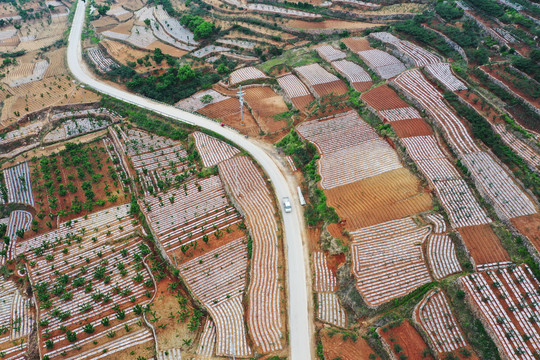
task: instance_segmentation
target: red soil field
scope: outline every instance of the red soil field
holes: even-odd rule
[[[540,249],[540,215],[539,213],[531,215],[523,216],[511,219],[512,225],[518,229],[520,233],[526,236],[536,249]]]
[[[464,100],[478,111],[481,115],[485,117],[491,122],[504,122],[504,120],[498,116],[493,120],[493,115],[497,115],[496,110],[492,108],[489,104],[482,104],[482,99],[472,92],[467,95],[467,90],[461,90],[455,92],[458,96]]]
[[[287,126],[287,122],[283,120],[276,120],[273,116],[288,111],[288,108],[283,99],[270,88],[271,87],[263,87],[249,88],[245,90],[246,94],[245,99],[248,104],[251,108],[254,116],[258,119],[258,123],[265,132],[269,132],[271,133],[278,132],[283,128]]]
[[[334,207],[341,219],[345,221],[345,227],[349,230],[365,227],[383,222],[400,218],[428,210],[432,208],[431,196],[421,187],[417,178],[405,168],[400,168],[364,180],[330,189],[325,190],[328,205]]]
[[[238,98],[231,98],[207,106],[197,111],[202,114],[221,121],[245,134],[252,136],[257,136],[260,130],[258,125],[245,104],[244,107],[244,121],[245,125],[241,125],[240,108],[240,104]]]
[[[324,355],[326,359],[336,359],[338,358],[344,360],[369,360],[371,354],[375,354],[375,352],[369,345],[366,340],[359,336],[355,342],[349,336],[344,341],[344,335],[338,332],[334,334],[332,330],[325,329],[320,331],[321,339],[323,345]]]
[[[382,85],[362,94],[361,99],[376,110],[385,110],[398,108],[405,107],[409,107],[410,105],[400,98],[394,90],[386,85]]]
[[[312,85],[317,94],[322,97],[322,96],[327,95],[332,93],[335,95],[342,95],[348,92],[348,88],[346,84],[341,80],[337,80],[335,81],[323,84],[316,85]]]
[[[434,360],[433,356],[429,355],[425,356],[426,349],[429,350],[428,346],[416,329],[412,326],[408,320],[404,320],[400,325],[393,327],[387,326],[377,329],[377,331],[383,340],[383,344],[396,359],[399,359],[401,354],[405,355],[409,359],[429,359]]]
[[[510,257],[506,251],[502,246],[500,241],[489,224],[481,225],[465,227],[459,229],[459,233],[476,264],[477,265],[501,262],[510,261]]]
[[[369,82],[356,82],[352,83],[352,87],[357,91],[359,92],[363,92],[369,89],[373,84],[370,80]]]
[[[351,51],[356,53],[360,51],[371,50],[372,48],[369,44],[369,42],[367,38],[346,38],[341,41],[351,50]]]
[[[422,119],[405,119],[407,120],[393,121],[388,123],[392,126],[398,137],[403,138],[418,136],[432,135],[433,132],[430,126]]]
[[[307,95],[305,96],[295,97],[291,99],[292,102],[296,108],[303,112],[305,111],[308,106],[315,98],[311,95]]]

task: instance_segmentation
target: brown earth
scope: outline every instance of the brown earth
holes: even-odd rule
[[[373,49],[372,48],[369,44],[369,42],[367,38],[346,38],[341,41],[353,52],[356,53],[360,51],[369,50]]]
[[[215,103],[198,110],[198,112],[211,118],[217,119],[247,135],[252,136],[258,136],[260,129],[259,127],[246,105],[245,104],[243,109],[244,117],[244,126],[241,122],[240,109],[240,101],[236,98],[231,98]]]
[[[529,240],[537,250],[540,249],[540,214],[536,213],[536,214],[518,217],[510,220],[513,226],[518,229],[518,231],[529,239]]]
[[[390,350],[390,351],[398,360],[403,353],[405,359],[419,359],[434,360],[433,356],[431,355],[424,356],[426,350],[430,350],[428,346],[416,329],[412,326],[408,320],[404,320],[400,325],[390,325],[377,329],[377,331],[385,344]]]
[[[522,91],[522,89],[513,84],[512,80],[516,79],[516,76],[509,73],[504,70],[504,66],[490,65],[488,66],[482,66],[481,69],[488,73],[492,76],[498,80],[502,82],[507,86],[514,92],[524,98],[534,106],[537,108],[540,108],[540,97],[534,98],[528,94]]]
[[[348,92],[348,88],[346,84],[341,80],[337,80],[332,82],[322,84],[314,85],[313,84],[313,88],[318,95],[322,97],[323,96],[333,93],[335,95],[342,95],[347,93]]]
[[[345,21],[330,19],[320,22],[313,22],[301,20],[291,20],[284,22],[285,25],[290,27],[302,29],[347,29],[351,30],[358,29],[358,30],[380,26],[381,24],[368,23],[362,22],[357,22]]]
[[[257,119],[260,126],[265,132],[270,133],[278,132],[288,125],[285,120],[276,120],[274,116],[288,111],[288,107],[283,100],[283,98],[276,93],[270,87],[264,86],[266,87],[259,87],[249,88],[245,90],[245,99],[252,111],[252,115]]]
[[[291,100],[295,107],[299,110],[303,112],[305,111],[308,106],[315,98],[311,95],[305,95],[307,96],[303,96],[291,98]]]
[[[433,133],[432,128],[422,119],[419,118],[415,119],[409,119],[389,122],[398,137],[403,138],[411,137],[416,136],[421,136],[432,135]]]
[[[32,182],[32,190],[36,205],[36,214],[42,213],[45,217],[41,220],[37,216],[33,218],[38,221],[38,227],[39,231],[36,233],[32,231],[32,234],[40,234],[57,228],[58,224],[76,218],[80,217],[95,211],[119,205],[126,202],[127,196],[123,191],[123,187],[120,181],[111,179],[109,172],[108,166],[114,166],[102,143],[100,142],[83,146],[88,149],[96,147],[96,151],[89,151],[89,157],[93,173],[103,175],[98,183],[94,183],[88,174],[82,179],[78,175],[76,166],[64,167],[61,153],[48,159],[57,158],[56,163],[58,167],[61,181],[57,182],[56,175],[51,171],[52,188],[55,190],[49,195],[47,189],[44,185],[46,181],[42,178],[43,174],[39,161],[29,163]],[[87,200],[81,184],[86,181],[92,185],[92,190],[95,194],[94,200],[105,200],[105,204],[102,206],[95,205],[93,210],[82,209],[81,213],[73,213],[70,211],[76,198],[83,203]],[[65,196],[61,196],[58,191],[60,183],[66,187],[67,192]],[[75,194],[69,191],[67,186],[71,181],[76,188]],[[56,216],[52,220],[48,213],[58,214],[62,209],[66,214]],[[57,208],[51,208],[53,197],[57,197]],[[110,192],[110,196],[117,196],[116,200],[106,195],[106,188]],[[45,224],[50,221],[51,228]],[[68,176],[72,176],[72,180],[68,180]],[[102,166],[99,170],[98,163]]]
[[[363,92],[369,89],[369,88],[374,84],[370,81],[366,82],[356,82],[352,83],[352,87],[357,91],[359,92]]]
[[[181,57],[188,53],[187,51],[179,49],[173,46],[164,43],[160,41],[155,41],[146,47],[146,49],[153,51],[157,48],[161,49],[163,53],[176,57]]]
[[[352,230],[407,216],[432,209],[431,196],[422,188],[418,179],[406,167],[387,172],[383,174],[331,189],[325,190],[328,205],[334,207],[339,216],[343,219],[347,230]]]
[[[344,360],[371,360],[370,355],[375,353],[364,338],[360,337],[355,341],[349,337],[345,337],[339,332],[335,333],[330,329],[324,329],[320,331],[320,336],[323,346],[324,355],[326,359],[336,359],[338,358]]]
[[[196,248],[190,248],[184,255],[181,250],[177,250],[175,255],[178,259],[182,259],[180,263],[186,262],[203,254],[213,250],[229,243],[246,235],[236,224],[228,226],[230,230],[222,230],[222,234],[220,237],[216,237],[216,236],[213,232],[208,235],[209,239],[208,244],[201,240],[196,242],[197,244]]]
[[[499,239],[489,224],[484,225],[481,225],[465,227],[459,229],[459,233],[464,241],[466,247],[477,265],[507,261],[511,260],[506,250],[503,248]]]
[[[361,99],[367,103],[370,106],[379,111],[404,107],[409,107],[410,105],[400,98],[396,92],[393,89],[386,85],[381,85],[361,95]]]

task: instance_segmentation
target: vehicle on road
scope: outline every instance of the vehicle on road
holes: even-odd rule
[[[291,200],[287,197],[284,197],[283,199],[283,203],[284,209],[286,213],[290,213],[292,211],[292,207],[290,201]]]

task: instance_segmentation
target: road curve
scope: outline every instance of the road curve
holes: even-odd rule
[[[252,155],[265,171],[273,185],[278,199],[285,197],[296,199],[295,182],[288,181],[278,165],[279,160],[269,151],[246,138],[234,130],[222,127],[216,122],[202,116],[190,113],[111,86],[95,78],[84,64],[82,59],[81,36],[85,20],[85,14],[86,2],[79,0],[73,20],[68,42],[67,56],[68,66],[75,79],[102,93],[118,99],[161,114],[170,118],[183,122],[196,125],[222,135]],[[286,245],[289,299],[289,336],[290,358],[294,360],[304,360],[311,359],[314,346],[311,316],[311,271],[309,270],[307,245],[303,238],[303,230],[304,226],[302,213],[299,209],[298,202],[294,203],[292,213],[287,214],[282,211]]]

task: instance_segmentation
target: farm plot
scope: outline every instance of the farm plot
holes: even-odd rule
[[[216,328],[216,356],[226,356],[249,357],[252,353],[247,341],[244,320],[244,308],[242,304],[242,298],[245,293],[248,262],[247,243],[247,238],[243,237],[229,243],[182,264],[179,268],[182,275],[190,289],[209,311],[211,315]]]
[[[482,225],[463,227],[459,229],[459,233],[466,247],[473,259],[478,270],[508,266],[511,260],[508,254],[501,244],[500,240],[494,232],[489,224]]]
[[[537,290],[540,285],[531,272],[527,265],[504,268],[495,271],[491,270],[462,277],[461,282],[466,291],[468,300],[475,310],[479,312],[482,320],[502,356],[508,359],[534,359],[533,353],[540,351],[540,328],[536,320],[538,315],[539,297]]]
[[[430,227],[418,227],[411,217],[390,221],[349,232],[353,240],[351,246],[353,267],[352,271],[356,278],[356,287],[365,299],[367,306],[376,307],[394,299],[405,295],[422,285],[431,281],[428,269],[424,260],[422,249],[422,244],[430,232]]]
[[[350,37],[342,39],[342,42],[346,45],[349,50],[355,53],[357,53],[360,51],[371,50],[372,48],[369,44],[369,42],[367,38],[361,37]]]
[[[36,63],[35,63],[32,74],[28,76],[15,80],[11,81],[9,84],[11,88],[17,87],[21,85],[36,81],[42,80],[46,71],[49,66],[49,62],[46,60],[42,60]]]
[[[218,55],[226,52],[230,52],[233,50],[232,49],[225,47],[213,45],[208,45],[204,47],[192,52],[191,55],[197,58],[201,59],[213,54],[217,54]]]
[[[216,338],[216,329],[213,321],[209,317],[205,323],[205,325],[199,343],[196,354],[204,358],[210,358],[214,353]]]
[[[220,174],[230,190],[234,199],[242,210],[250,227],[253,241],[250,277],[248,317],[247,321],[255,346],[261,348],[263,352],[279,350],[283,346],[281,342],[282,330],[280,291],[280,284],[278,266],[280,255],[278,251],[278,225],[274,215],[273,197],[255,164],[248,157],[232,157],[218,165]]]
[[[32,225],[33,232],[41,232],[46,229],[55,229],[59,221],[66,221],[90,213],[96,208],[101,209],[119,204],[125,200],[125,191],[116,171],[114,162],[109,156],[105,147],[95,144],[87,145],[67,143],[65,149],[58,153],[47,157],[42,157],[31,162],[33,195],[35,199],[36,217],[37,224]]]
[[[4,171],[4,176],[8,192],[8,203],[20,203],[27,204],[31,206],[35,205],[30,175],[30,171],[27,161],[18,165],[9,168]]]
[[[146,196],[141,203],[141,208],[147,217],[151,228],[156,238],[168,255],[175,263],[185,257],[188,250],[201,240],[207,244],[211,239],[214,243],[232,226],[240,223],[242,219],[234,207],[229,204],[222,182],[218,176],[212,176],[198,181],[192,180],[184,183],[183,189],[172,189],[165,193],[159,193],[155,196]]]
[[[294,69],[299,76],[312,90],[313,93],[320,97],[332,93],[335,95],[340,95],[344,94],[349,90],[346,84],[336,76],[330,73],[318,64],[314,63],[309,65],[301,66]]]
[[[244,122],[241,121],[240,106],[240,101],[236,98],[227,98],[227,99],[208,105],[198,110],[198,112],[213,119],[217,119],[247,135],[252,136],[258,136],[261,130],[245,103],[243,107]]]
[[[94,47],[86,49],[87,54],[90,59],[99,71],[103,72],[107,72],[118,66],[111,58],[107,57],[99,47]]]
[[[447,229],[447,225],[445,220],[443,216],[439,214],[435,213],[437,214],[432,214],[426,215],[427,220],[432,223],[433,227],[433,233],[437,234],[441,234],[446,233]]]
[[[421,118],[416,118],[414,119],[409,119],[390,122],[392,128],[398,137],[403,138],[419,136],[432,136],[433,132],[432,128]]]
[[[410,324],[409,320],[404,320],[399,322],[390,324],[384,327],[377,329],[377,332],[381,337],[383,345],[387,352],[391,355],[393,359],[419,359],[434,360],[433,356],[429,354],[425,355],[425,350],[430,348],[428,346],[416,329]]]
[[[469,170],[478,185],[479,190],[485,194],[493,203],[495,209],[500,217],[508,219],[521,216],[533,214],[537,212],[533,203],[527,196],[510,177],[504,169],[487,153],[481,152],[464,154],[462,159],[464,164]]]
[[[430,64],[440,63],[443,59],[441,57],[430,52],[408,41],[401,40],[391,34],[384,32],[379,32],[375,33],[371,33],[369,36],[388,44],[390,48],[394,49],[395,51],[402,60],[408,64],[416,66],[424,66]]]
[[[435,279],[440,280],[448,276],[462,271],[462,269],[457,258],[454,244],[448,235],[444,234],[431,234],[428,238],[427,255],[432,272]]]
[[[526,143],[514,135],[511,131],[507,130],[505,125],[501,124],[492,124],[492,126],[496,132],[500,135],[504,143],[509,146],[513,150],[528,163],[530,167],[537,170],[540,166],[540,155],[530,146]]]
[[[441,128],[451,146],[455,148],[458,153],[463,154],[481,151],[470,135],[465,125],[449,107],[444,103],[442,94],[432,85],[431,85],[418,69],[414,69],[403,73],[394,80],[395,84],[399,86],[403,91],[418,102],[420,106],[427,111]]]
[[[329,63],[334,61],[343,59],[346,57],[346,53],[342,51],[335,49],[333,46],[329,45],[323,45],[321,46],[320,46],[315,49],[319,56]]]
[[[404,64],[395,57],[383,51],[376,49],[360,51],[359,50],[358,54],[370,68],[373,71],[383,79],[388,79],[393,77],[397,75],[406,70]]]
[[[335,329],[327,329],[323,328],[320,332],[321,341],[322,341],[325,359],[335,359],[340,358],[343,360],[373,360],[372,353],[374,356],[375,352],[370,346],[368,342],[364,338],[360,337],[353,339],[344,336],[340,333],[335,331]]]
[[[306,86],[302,82],[299,78],[292,74],[287,74],[277,78],[279,86],[283,89],[294,105],[298,109],[303,112],[309,104],[315,99]]]
[[[171,36],[178,41],[185,43],[189,45],[193,45],[197,46],[198,42],[194,40],[194,34],[190,31],[181,25],[177,19],[170,16],[169,15],[166,10],[164,10],[162,5],[158,5],[154,10],[154,14],[155,18],[167,33]]]
[[[83,134],[103,129],[107,127],[111,124],[109,121],[103,119],[87,118],[81,118],[74,120],[67,120],[58,127],[45,135],[43,138],[44,143],[50,142],[54,142],[74,137]]]
[[[24,236],[20,236],[30,229],[31,224],[33,217],[31,213],[27,211],[21,210],[15,210],[10,213],[9,220],[6,231],[5,235],[10,239],[9,244],[5,244],[3,241],[0,247],[0,264],[4,265],[6,260],[10,260],[14,258],[14,249],[16,244],[17,238],[21,238]]]
[[[213,89],[209,89],[197,93],[188,98],[182,100],[175,104],[176,107],[186,110],[191,111],[197,111],[209,105],[217,103],[221,101],[229,99],[231,97],[223,95]]]
[[[445,295],[441,289],[435,288],[426,294],[422,300],[414,309],[413,318],[416,323],[419,324],[427,335],[431,346],[439,356],[450,353],[454,353],[461,349],[467,348],[468,345],[454,315],[453,314],[447,299]]]
[[[422,188],[418,178],[405,168],[401,168],[349,184],[325,190],[328,205],[333,207],[344,222],[347,229],[356,229],[407,216],[430,210],[432,206],[432,199],[428,192]]]
[[[258,69],[254,67],[246,67],[233,71],[230,75],[229,79],[231,85],[236,85],[243,82],[253,80],[263,79],[268,78],[263,72]]]
[[[29,338],[30,333],[35,323],[35,316],[32,301],[23,296],[12,281],[3,279],[0,283],[0,327],[2,330],[2,335],[0,335],[0,351],[3,359],[26,359],[25,353],[28,350]]]
[[[392,110],[400,108],[404,108],[408,109],[411,107],[408,103],[401,99],[395,91],[387,85],[385,84],[374,88],[368,91],[361,95],[361,99],[369,106],[378,111],[388,110]],[[410,114],[410,109],[405,111]]]
[[[10,131],[4,134],[3,139],[0,139],[0,144],[5,145],[29,137],[33,137],[38,135],[45,124],[45,121],[36,121],[24,126]]]
[[[312,260],[315,277],[315,281],[314,290],[317,294],[318,313],[317,314],[318,319],[324,322],[340,327],[346,327],[346,318],[344,309],[340,305],[339,300],[335,292],[337,289],[337,280],[336,276],[328,266],[326,257],[324,253],[320,251],[317,251],[312,254]]]
[[[61,224],[58,229],[38,236],[21,244],[17,249],[18,254],[24,254],[29,262],[29,274],[39,305],[39,317],[43,330],[39,336],[39,344],[43,354],[53,359],[62,355],[69,359],[98,359],[106,353],[108,357],[127,348],[135,350],[138,344],[153,345],[152,332],[144,326],[141,316],[143,307],[151,301],[154,293],[154,282],[145,267],[143,257],[152,252],[137,234],[141,229],[133,217],[129,215],[129,205],[121,205],[113,209],[104,210]],[[141,355],[148,357],[149,350],[136,350]]]
[[[366,123],[361,119],[354,110],[344,113],[320,119],[304,122],[296,127],[301,136],[315,145],[322,156],[318,162],[321,176],[321,188],[329,189],[381,174],[385,172],[397,169],[402,167],[397,155],[387,142],[380,138],[376,132]]]
[[[288,108],[282,97],[275,92],[272,88],[268,86],[260,87],[249,88],[245,90],[245,100],[252,111],[252,114],[257,121],[262,130],[268,133],[275,133],[287,127],[287,121],[282,119],[276,119],[277,115],[288,111]]]
[[[198,131],[195,131],[193,135],[196,147],[201,157],[204,166],[209,167],[214,166],[223,161],[233,157],[241,151],[238,149],[224,142],[206,134]]]
[[[435,63],[433,64],[429,64],[425,67],[425,71],[434,78],[441,83],[444,87],[450,91],[467,90],[467,86],[452,73],[449,63]]]
[[[152,193],[157,189],[162,190],[175,182],[179,183],[192,177],[195,165],[182,144],[178,141],[148,133],[140,130],[130,129],[126,132],[119,130],[110,132],[116,144],[131,162],[136,173],[140,180],[138,182],[145,194]]]
[[[322,15],[286,8],[263,4],[256,4],[252,3],[247,6],[249,11],[260,13],[258,12],[265,13],[277,14],[289,17],[308,18],[313,19],[322,17]]]
[[[332,67],[346,78],[354,89],[359,92],[363,92],[370,88],[373,83],[370,76],[362,67],[357,64],[347,60],[340,60],[331,62]]]

